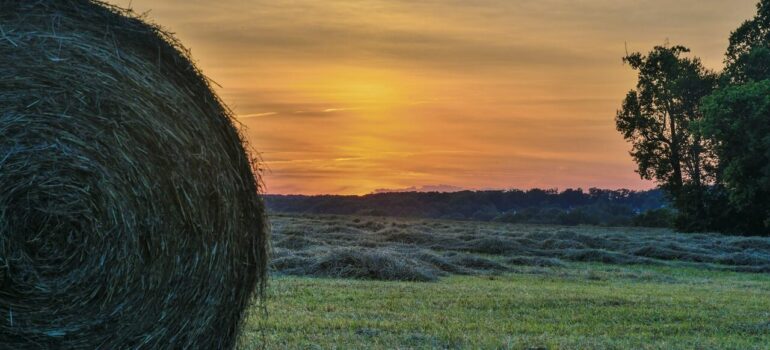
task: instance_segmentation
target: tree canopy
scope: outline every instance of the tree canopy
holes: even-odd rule
[[[638,172],[642,178],[657,181],[670,197],[678,211],[676,221],[678,229],[697,231],[709,230],[745,234],[770,234],[770,0],[761,0],[757,6],[757,14],[731,33],[725,57],[725,69],[718,75],[705,69],[698,59],[683,56],[690,51],[682,46],[657,46],[647,56],[637,53],[625,56],[624,61],[639,72],[637,87],[628,94],[616,116],[617,128],[632,145],[631,155],[638,165]]]
[[[730,205],[741,215],[735,220],[731,231],[757,232],[770,233],[770,79],[722,88],[704,100],[703,107],[705,117],[700,123],[700,130],[704,136],[714,140],[715,151],[720,161],[719,173],[723,184],[728,191]]]
[[[732,84],[739,84],[751,81],[757,81],[770,78],[770,1],[762,0],[757,5],[757,13],[754,18],[746,21],[731,33],[725,59],[726,66],[723,78]]]
[[[616,126],[626,140],[632,144],[631,155],[638,166],[637,172],[645,179],[657,181],[670,196],[681,212],[680,216],[687,217],[678,228],[686,230],[702,229],[698,225],[708,218],[703,202],[705,186],[713,182],[714,158],[699,134],[691,132],[690,124],[702,117],[699,106],[701,99],[712,92],[717,80],[716,74],[704,68],[699,59],[683,56],[690,50],[682,46],[657,46],[648,54],[632,53],[622,59],[639,73],[637,87],[628,93],[616,117]]]

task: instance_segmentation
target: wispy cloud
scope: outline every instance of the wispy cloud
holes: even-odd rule
[[[262,113],[257,113],[249,114],[239,115],[236,117],[242,119],[249,118],[256,118],[269,116],[273,116],[279,114],[275,112],[264,112]]]
[[[361,110],[361,108],[328,108],[326,109],[325,109],[321,112],[327,113],[338,112],[342,111],[346,111]]]

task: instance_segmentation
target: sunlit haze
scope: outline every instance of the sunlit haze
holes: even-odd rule
[[[627,50],[644,52],[666,42],[688,46],[709,68],[720,69],[729,32],[755,13],[755,0],[618,1],[610,0],[350,1],[161,0],[110,0],[115,4],[148,13],[149,18],[175,33],[190,50],[205,74],[219,85],[218,92],[247,128],[248,140],[262,155],[267,193],[338,194],[365,194],[381,189],[476,189],[597,187],[643,189],[655,184],[640,180],[628,152],[630,147],[615,130],[613,118],[626,92],[635,85],[635,73],[620,60]]]

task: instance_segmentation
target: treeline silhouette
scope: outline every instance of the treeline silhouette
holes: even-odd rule
[[[514,223],[578,225],[670,227],[676,214],[671,210],[662,190],[637,191],[590,188],[587,192],[581,189],[568,189],[561,192],[555,189],[544,189],[493,191],[421,192],[378,193],[359,196],[327,195],[308,196],[302,195],[265,195],[268,211],[288,213],[356,215],[386,216],[507,222]]]
[[[675,223],[676,230],[693,232],[710,231],[744,235],[770,235],[770,0],[761,0],[757,5],[757,13],[730,34],[722,72],[709,70],[685,46],[656,46],[646,54],[635,52],[626,55],[622,60],[638,73],[637,85],[628,92],[615,118],[617,129],[632,146],[630,154],[638,166],[637,172],[643,179],[654,180],[666,193],[677,213]]]

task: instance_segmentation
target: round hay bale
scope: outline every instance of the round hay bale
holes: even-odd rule
[[[255,168],[230,112],[221,102],[183,48],[171,35],[125,10],[90,0],[0,0],[0,255],[0,349],[61,348],[65,349],[186,348],[214,349],[233,348],[246,310],[255,294],[261,297],[266,281],[267,231]]]

